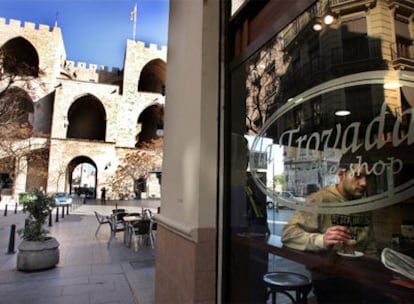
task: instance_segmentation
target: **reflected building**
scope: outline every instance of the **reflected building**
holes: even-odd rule
[[[401,119],[400,132],[406,134],[409,126],[409,118],[402,114],[411,107],[412,88],[408,87],[385,88],[381,85],[358,85],[341,88],[325,94],[318,94],[303,103],[295,97],[320,84],[348,75],[380,70],[389,71],[414,71],[414,65],[411,15],[414,9],[414,4],[410,1],[336,1],[316,1],[284,28],[246,63],[247,82],[246,119],[246,129],[249,134],[256,134],[270,116],[290,102],[295,102],[300,104],[283,114],[285,118],[276,123],[267,133],[268,137],[279,138],[287,130],[298,130],[290,140],[295,143],[285,150],[285,189],[303,195],[308,195],[308,185],[317,184],[324,186],[332,182],[332,178],[323,173],[339,159],[332,149],[325,150],[321,155],[320,149],[314,150],[315,141],[304,139],[322,130],[327,130],[338,124],[343,131],[354,122],[360,122],[359,133],[365,133],[371,122],[372,118],[380,113],[384,101],[386,105],[384,116],[387,126],[382,135],[372,134],[387,138],[391,136],[392,121]],[[278,144],[286,146],[287,135]],[[332,135],[330,145],[334,143]],[[332,18],[325,22],[327,16]]]

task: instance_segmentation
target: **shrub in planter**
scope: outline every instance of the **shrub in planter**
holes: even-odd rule
[[[50,213],[55,205],[54,197],[46,194],[42,191],[38,189],[34,189],[34,190],[23,195],[19,195],[19,203],[23,205],[23,212],[29,214],[25,222],[25,227],[17,231],[23,240],[18,247],[17,266],[17,270],[29,271],[40,270],[54,267],[59,261],[59,243],[52,237],[48,236],[49,231],[44,228],[46,222]]]

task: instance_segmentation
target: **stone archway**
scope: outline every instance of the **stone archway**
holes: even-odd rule
[[[143,68],[141,72],[139,81],[138,86],[138,91],[142,92],[146,92],[159,93],[165,96],[166,74],[166,64],[163,60],[159,59],[154,59],[147,63]]]
[[[36,50],[30,42],[25,39],[21,37],[17,37],[8,41],[2,46],[1,51],[3,55],[3,67],[5,72],[9,74],[17,75],[22,76],[30,76],[37,77],[39,73],[39,57]]]
[[[92,95],[88,94],[79,98],[73,103],[69,109],[67,118],[69,123],[68,127],[67,136],[69,138],[96,140],[105,141],[106,129],[106,112],[100,100]]]
[[[93,160],[86,156],[78,156],[70,161],[68,167],[68,171],[69,191],[71,194],[84,195],[88,198],[96,198],[97,172],[97,166]]]
[[[137,140],[136,147],[141,147],[144,143],[151,144],[155,140],[162,137],[164,121],[164,108],[161,104],[157,104],[149,107],[144,110],[141,114],[138,119],[138,125],[140,125],[140,131],[137,135]]]

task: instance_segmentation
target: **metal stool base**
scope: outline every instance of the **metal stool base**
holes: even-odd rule
[[[287,296],[291,300],[293,304],[307,304],[307,297],[312,288],[312,284],[311,280],[307,277],[303,275],[295,273],[289,272],[272,272],[264,275],[263,280],[265,284],[267,293],[266,294],[268,299],[271,294],[273,304],[276,304],[276,294],[281,293]],[[295,292],[295,298],[289,292],[289,291]]]

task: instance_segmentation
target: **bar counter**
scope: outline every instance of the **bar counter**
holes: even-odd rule
[[[360,257],[344,257],[332,252],[316,252],[302,251],[289,248],[282,244],[279,236],[261,236],[245,233],[247,234],[236,234],[232,236],[232,240],[239,249],[244,248],[250,252],[259,252],[270,253],[293,261],[304,265],[309,268],[352,280],[374,291],[384,295],[392,299],[394,303],[413,303],[414,295],[414,282],[408,280],[401,279],[401,276],[389,270],[378,260],[364,256]],[[395,283],[406,283],[409,287],[402,286]]]

